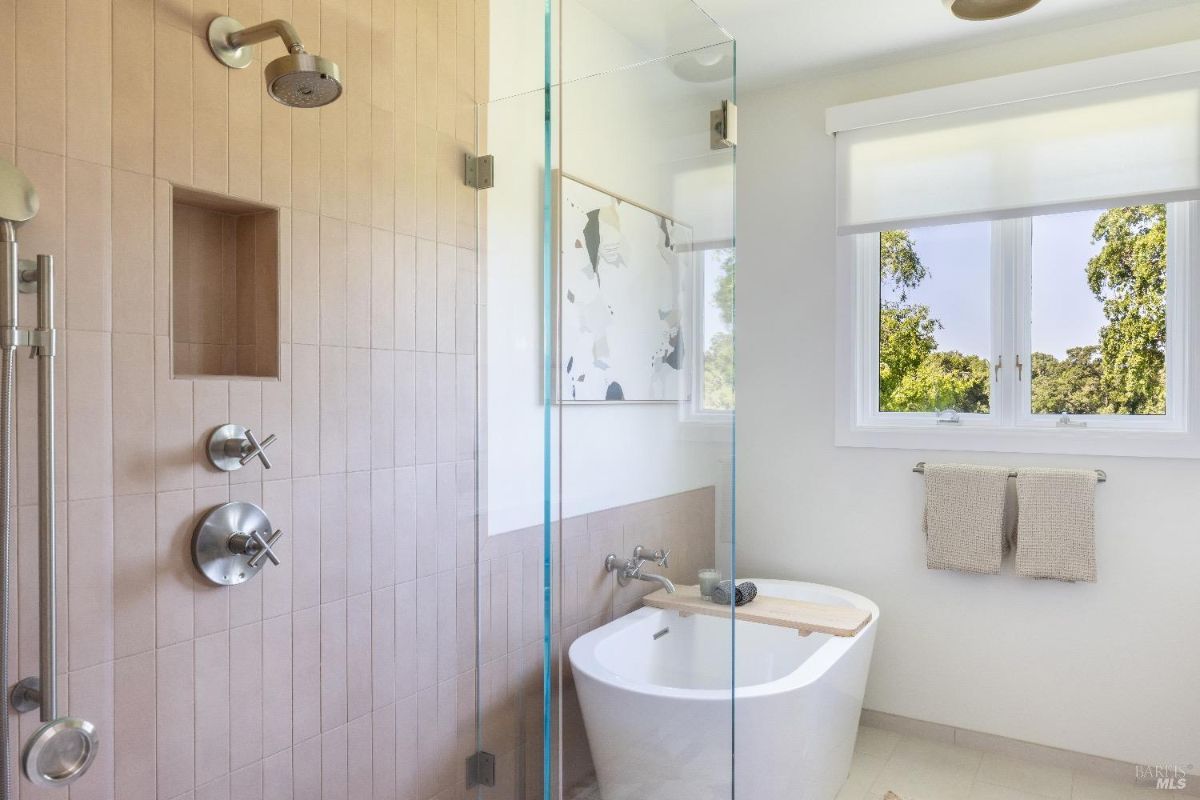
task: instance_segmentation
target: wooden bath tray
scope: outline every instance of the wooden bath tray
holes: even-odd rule
[[[831,605],[765,596],[760,593],[752,602],[736,609],[736,619],[794,629],[802,636],[815,632],[851,638],[862,630],[872,618],[870,612],[854,607]],[[701,597],[698,586],[676,586],[676,593],[668,594],[665,589],[660,589],[644,597],[642,602],[647,606],[676,611],[682,615],[697,614],[726,618],[732,616],[729,605],[719,605]]]

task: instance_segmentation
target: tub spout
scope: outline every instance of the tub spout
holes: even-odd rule
[[[641,572],[640,570],[633,576],[641,580],[659,583],[668,593],[675,593],[675,588],[673,582],[663,575]]]
[[[615,554],[609,554],[606,558],[604,564],[607,572],[617,572],[619,585],[624,586],[634,579],[658,583],[669,593],[675,593],[675,586],[669,579],[662,575],[643,572],[642,568],[648,559],[640,555],[641,547],[635,549],[635,557],[622,562]],[[669,551],[655,551],[654,559],[659,565],[666,566]]]

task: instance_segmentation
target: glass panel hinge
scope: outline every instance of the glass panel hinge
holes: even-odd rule
[[[465,157],[465,171],[464,184],[475,189],[488,189],[494,187],[494,155],[473,156],[468,153]]]
[[[731,101],[725,100],[721,102],[721,107],[710,112],[710,149],[717,150],[733,147],[737,145],[737,106]]]
[[[495,766],[496,760],[494,755],[485,751],[479,751],[467,758],[466,763],[466,786],[469,789],[477,786],[490,787],[495,787]]]

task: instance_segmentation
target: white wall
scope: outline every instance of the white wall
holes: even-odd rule
[[[821,581],[861,592],[880,604],[881,622],[866,704],[873,709],[1113,758],[1144,763],[1200,765],[1200,461],[1020,456],[1020,463],[1105,468],[1110,481],[1097,490],[1099,584],[1079,585],[1025,580],[1012,575],[972,576],[925,570],[920,524],[923,483],[910,470],[916,460],[948,458],[936,452],[835,448],[833,442],[835,294],[834,141],[823,132],[824,110],[831,105],[1200,37],[1200,16],[1192,7],[849,75],[764,91],[740,98],[738,348],[738,572]],[[978,454],[979,463],[1012,463],[1013,456]]]
[[[497,157],[497,185],[486,194],[486,410],[483,437],[486,443],[486,506],[489,532],[494,534],[539,524],[542,519],[543,417],[542,306],[542,97],[540,92],[492,102],[487,111],[487,150]],[[734,186],[731,153],[714,154],[708,149],[707,114],[724,96],[720,86],[702,87],[683,83],[662,63],[567,83],[554,97],[557,130],[561,135],[560,166],[568,173],[695,226],[697,241],[728,239]],[[681,422],[681,409],[675,404],[584,405],[555,408],[554,485],[562,491],[553,513],[572,516],[715,484],[720,476],[718,460],[731,447]],[[564,10],[564,69],[573,74],[592,72],[593,66],[638,63],[646,51],[596,16],[581,3],[571,2]],[[505,97],[510,87],[526,88],[542,54],[525,33],[539,21],[524,0],[511,0],[513,17],[493,11],[492,96]],[[698,187],[695,175],[708,176]]]

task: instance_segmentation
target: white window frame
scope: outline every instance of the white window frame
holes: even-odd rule
[[[1200,263],[1200,202],[1168,203],[1167,326],[1167,414],[1154,416],[1072,415],[1073,426],[1061,427],[1057,416],[1033,414],[1030,409],[1032,245],[1032,219],[1028,217],[991,222],[991,354],[990,414],[960,414],[958,424],[939,423],[934,413],[880,412],[878,408],[879,233],[872,233],[838,237],[839,277],[835,443],[840,446],[1068,454],[1200,458],[1200,395],[1192,353],[1200,353],[1200,325],[1193,309],[1200,308],[1199,281],[1192,276]],[[1018,380],[1014,358],[1021,353],[1023,376]],[[1003,367],[995,369],[999,355],[1004,357]]]

